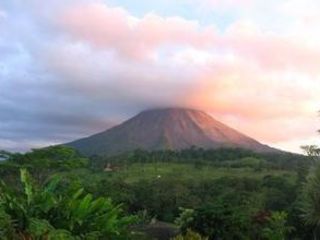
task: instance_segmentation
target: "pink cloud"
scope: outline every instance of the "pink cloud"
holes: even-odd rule
[[[189,21],[179,17],[173,17],[163,18],[151,13],[146,15],[141,20],[132,16],[122,8],[115,8],[100,4],[89,4],[71,8],[64,12],[62,18],[61,23],[67,31],[71,33],[74,37],[83,39],[97,46],[105,48],[110,48],[128,57],[141,58],[152,55],[157,48],[170,44],[189,45],[198,47],[211,45],[215,39],[215,29],[211,27],[201,29],[197,22],[193,21]]]
[[[263,68],[281,70],[292,69],[317,73],[319,68],[320,54],[320,49],[308,45],[301,41],[272,33],[264,33],[258,30],[253,26],[243,26],[241,22],[238,22],[229,28],[227,33],[224,37],[224,41],[223,43],[226,48],[232,49],[236,54],[255,62]]]
[[[67,32],[74,38],[83,40],[98,47],[112,49],[121,55],[129,58],[140,59],[154,57],[161,48],[169,46],[192,47],[209,51],[213,49],[220,51],[229,51],[259,65],[263,68],[267,68],[272,70],[293,69],[299,69],[316,73],[318,72],[320,59],[320,49],[308,46],[303,42],[287,37],[281,36],[271,33],[265,33],[254,26],[240,21],[234,23],[227,30],[225,34],[219,34],[215,27],[211,26],[207,27],[200,26],[197,22],[188,20],[178,17],[172,17],[164,18],[152,13],[147,14],[142,18],[136,18],[123,9],[118,7],[108,7],[107,5],[95,3],[71,7],[63,13],[60,23]]]
[[[232,114],[253,119],[281,118],[282,116],[291,117],[313,113],[311,108],[310,110],[303,107],[316,99],[315,92],[319,90],[315,81],[311,84],[312,90],[305,87],[303,82],[294,82],[278,74],[274,75],[267,73],[244,63],[243,64],[218,66],[212,66],[213,70],[203,72],[197,79],[197,86],[189,99],[189,104],[194,104],[199,107],[201,106],[221,114]]]
[[[247,6],[252,4],[254,2],[251,0],[204,0],[204,3],[209,6],[216,7],[228,7],[243,6]]]

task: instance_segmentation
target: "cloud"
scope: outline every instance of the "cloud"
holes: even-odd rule
[[[301,68],[302,71],[317,72],[320,55],[320,49],[309,46],[302,41],[297,41],[289,37],[283,36],[276,33],[265,32],[250,21],[244,21],[240,20],[235,22],[222,33],[218,32],[216,27],[212,26],[206,27],[201,26],[195,21],[186,20],[179,17],[172,17],[164,18],[152,13],[147,13],[143,18],[138,18],[129,14],[128,12],[121,8],[108,7],[107,5],[95,3],[78,6],[66,10],[61,18],[61,24],[65,31],[75,39],[85,41],[93,46],[114,50],[121,56],[130,57],[134,59],[156,58],[164,47],[172,47],[177,46],[180,48],[194,48],[210,52],[213,50],[229,52],[261,65],[262,68],[269,68],[272,70]]]
[[[220,9],[223,8],[227,8],[242,7],[247,7],[253,4],[255,2],[251,0],[205,0],[201,2],[203,3],[202,4],[207,7],[216,8]]]
[[[208,24],[178,16],[162,16],[153,11],[137,16],[121,6],[111,6],[102,1],[87,0],[79,1],[46,1],[32,0],[29,5],[20,1],[6,3],[5,18],[0,18],[0,71],[0,148],[15,149],[27,149],[33,146],[41,146],[51,143],[64,142],[102,130],[146,108],[162,106],[183,106],[203,109],[224,122],[264,142],[286,146],[285,142],[289,141],[293,144],[312,137],[316,130],[320,85],[319,73],[320,47],[302,37],[304,32],[295,32],[293,26],[301,26],[303,17],[299,15],[297,23],[287,25],[287,20],[279,22],[280,28],[274,28],[274,23],[265,24],[263,18],[256,18],[262,2],[244,1],[206,1],[217,10],[242,9],[245,4],[249,9],[245,14],[239,13],[234,15],[236,19],[222,29],[218,22]],[[271,2],[269,8],[276,14],[283,13],[287,19],[298,15],[288,6]]]
[[[129,14],[127,11],[119,7],[110,7],[104,4],[93,3],[74,7],[66,10],[61,17],[61,24],[67,32],[77,39],[83,39],[93,44],[98,47],[113,49],[121,55],[138,59],[146,57],[151,57],[158,48],[168,45],[191,46],[198,47],[212,45],[215,40],[215,29],[211,27],[207,27],[202,29],[196,21],[186,20],[180,17],[170,17],[164,18],[153,13],[148,13],[142,18],[138,18]]]

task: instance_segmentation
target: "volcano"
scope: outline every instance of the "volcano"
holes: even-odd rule
[[[136,149],[153,150],[162,150],[166,149],[177,150],[186,149],[192,147],[200,147],[206,149],[214,149],[223,147],[242,148],[252,150],[256,152],[275,152],[280,151],[261,143],[216,120],[205,112],[193,109],[175,108],[166,108],[162,109],[156,109],[144,111],[124,122],[103,132],[65,144],[75,148],[85,155],[114,155],[120,153],[132,151]]]

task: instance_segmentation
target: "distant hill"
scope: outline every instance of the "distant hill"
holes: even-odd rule
[[[211,148],[230,147],[235,147],[249,149],[258,152],[279,152],[279,150],[272,148],[257,141],[235,130],[216,120],[209,115],[202,111],[190,109],[178,108],[167,108],[161,109],[146,110],[119,125],[97,134],[65,144],[75,148],[85,155],[112,155],[137,149],[152,150],[161,150],[166,149],[179,150],[189,148],[193,146],[200,147],[207,149]]]

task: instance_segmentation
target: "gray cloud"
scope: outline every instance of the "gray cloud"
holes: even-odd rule
[[[156,91],[149,92],[152,87],[148,82],[157,77],[161,81],[168,81],[169,75],[165,76],[161,71],[150,66],[149,73],[144,73],[146,66],[117,60],[109,51],[99,51],[91,49],[88,45],[75,42],[67,38],[64,33],[57,30],[51,21],[52,13],[57,10],[53,6],[51,14],[37,13],[31,7],[18,1],[16,5],[6,1],[6,14],[1,25],[0,34],[0,149],[19,150],[25,150],[50,144],[65,142],[103,130],[145,108],[171,102],[174,99],[163,97],[175,94],[175,91],[161,85],[155,86]],[[34,0],[33,4],[40,3]]]
[[[55,74],[49,72],[43,64],[43,59],[40,58],[41,52],[46,51],[45,45],[51,41],[51,36],[57,34],[51,29],[47,29],[48,25],[44,23],[38,24],[40,18],[27,11],[27,5],[21,3],[16,5],[5,1],[6,10],[1,10],[1,16],[5,16],[0,19],[0,49],[1,53],[0,58],[0,148],[12,150],[26,150],[32,147],[38,147],[47,144],[68,141],[72,139],[102,130],[114,123],[111,122],[119,119],[107,119],[108,110],[101,110],[101,103],[96,103],[73,90],[63,86],[63,81],[56,78]]]

